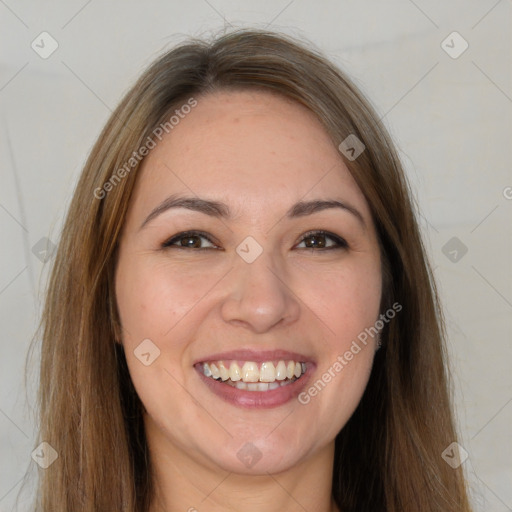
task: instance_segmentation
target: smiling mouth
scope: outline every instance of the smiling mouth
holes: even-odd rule
[[[197,366],[199,370],[206,377],[211,379],[241,390],[252,391],[271,391],[290,384],[294,382],[302,376],[307,370],[307,364],[303,362],[299,362],[291,360],[278,360],[276,361],[267,361],[259,363],[251,361],[212,361],[200,363]]]

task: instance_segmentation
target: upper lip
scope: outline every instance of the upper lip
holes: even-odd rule
[[[261,350],[240,349],[236,350],[215,353],[200,358],[195,361],[193,365],[200,363],[211,361],[232,360],[262,362],[280,360],[292,360],[298,362],[312,362],[311,358],[300,353],[277,349],[273,350]]]

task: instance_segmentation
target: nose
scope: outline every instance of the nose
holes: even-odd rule
[[[228,286],[229,292],[222,302],[221,313],[224,321],[244,327],[256,333],[263,333],[280,324],[285,325],[291,324],[299,318],[300,312],[300,301],[291,288],[282,264],[277,265],[269,251],[264,251],[253,263],[248,263],[237,256],[235,263],[235,268],[230,274]]]

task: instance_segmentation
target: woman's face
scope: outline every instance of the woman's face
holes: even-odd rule
[[[149,153],[138,178],[121,239],[116,276],[116,296],[123,330],[122,341],[134,386],[146,410],[145,421],[149,443],[161,453],[188,458],[206,467],[241,473],[276,473],[306,461],[329,447],[358,405],[369,377],[377,341],[370,336],[362,344],[357,337],[378,320],[381,291],[380,254],[368,204],[319,121],[302,106],[264,92],[218,92],[198,98],[198,102]]]

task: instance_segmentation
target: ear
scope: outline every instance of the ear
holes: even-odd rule
[[[109,298],[107,306],[110,322],[110,327],[112,338],[115,342],[122,345],[122,327],[120,323],[115,298],[111,292],[112,288],[109,288]]]
[[[114,305],[109,304],[109,308],[110,328],[114,342],[123,345],[122,341],[123,337],[122,336],[122,330],[123,330],[118,318],[117,309]]]
[[[122,345],[122,327],[120,322],[119,317],[115,292],[115,271],[112,267],[108,273],[107,281],[108,295],[108,302],[107,306],[110,323],[110,327],[112,338],[118,344]]]

